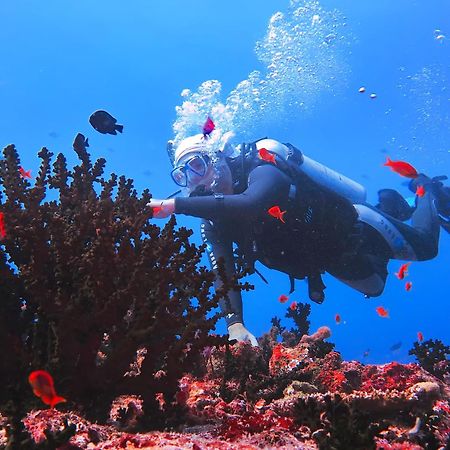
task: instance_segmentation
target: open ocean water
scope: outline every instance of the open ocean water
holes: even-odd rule
[[[155,198],[163,198],[177,190],[169,175],[171,167],[165,142],[199,132],[208,113],[223,131],[235,130],[237,143],[267,136],[296,145],[308,156],[365,185],[370,203],[377,203],[377,190],[389,187],[411,197],[403,179],[382,165],[387,157],[406,160],[430,176],[450,174],[450,3],[446,0],[379,0],[375,1],[329,0],[318,1],[254,0],[218,2],[199,0],[74,1],[47,0],[43,2],[18,0],[12,2],[0,1],[0,145],[16,144],[24,167],[35,175],[38,167],[37,151],[44,145],[54,153],[64,152],[71,165],[78,162],[70,144],[78,131],[89,137],[91,158],[106,157],[106,175],[112,172],[132,178],[139,193],[148,187]],[[326,274],[326,301],[321,305],[312,304],[311,329],[327,324],[333,330],[331,339],[344,358],[373,363],[413,361],[408,353],[420,330],[426,339],[436,338],[450,344],[450,236],[442,230],[438,257],[430,261],[413,263],[409,270],[413,288],[409,293],[394,275],[401,263],[393,260],[383,296],[369,299]],[[293,326],[284,316],[288,304],[279,304],[278,296],[289,292],[288,276],[257,265],[270,284],[264,285],[256,274],[249,278],[256,290],[243,294],[246,327],[257,336],[269,330],[271,317],[282,317],[284,326]],[[98,109],[106,109],[124,125],[124,135],[100,135],[89,126],[89,114]],[[177,224],[195,228],[194,242],[200,243],[199,220],[179,215]],[[291,300],[309,302],[306,283],[297,281]],[[381,305],[389,310],[390,319],[380,318],[374,309]],[[333,319],[338,312],[343,321],[338,326]],[[217,331],[225,333],[225,324],[221,320]]]

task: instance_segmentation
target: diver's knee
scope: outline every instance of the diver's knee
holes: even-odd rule
[[[423,261],[424,260],[430,260],[435,258],[438,254],[438,245],[433,245],[435,246],[430,246],[430,247],[424,255]]]
[[[434,259],[438,254],[438,239],[435,239],[432,235],[427,233],[423,233],[423,237],[421,241],[420,245],[416,245],[416,249],[415,249],[418,261],[422,261]]]
[[[369,276],[363,279],[353,280],[348,280],[341,278],[337,278],[342,282],[369,297],[376,297],[380,296],[383,292],[385,287],[385,279],[378,274],[374,273]]]

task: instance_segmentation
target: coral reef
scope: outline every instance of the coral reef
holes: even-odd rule
[[[46,441],[44,436],[76,423],[77,432],[61,449],[163,448],[196,449],[255,449],[259,448],[310,449],[406,449],[443,448],[450,443],[450,386],[415,364],[404,365],[393,363],[379,366],[343,361],[337,352],[330,352],[322,359],[310,356],[309,349],[310,343],[299,343],[297,351],[278,343],[268,364],[272,365],[281,358],[286,364],[269,376],[262,365],[261,350],[246,344],[219,347],[213,352],[214,363],[207,362],[212,355],[203,355],[203,365],[208,372],[203,378],[187,374],[179,381],[180,389],[175,401],[185,410],[184,421],[171,429],[142,433],[127,432],[127,421],[132,422],[143,413],[141,400],[135,397],[122,397],[117,399],[112,411],[110,423],[105,425],[91,423],[74,412],[61,412],[54,410],[31,411],[24,420],[25,427],[39,444]],[[242,377],[246,370],[237,368],[249,357],[254,385],[251,391],[239,389]],[[226,401],[221,394],[225,383],[234,395]],[[233,372],[226,369],[230,359],[234,359]],[[160,408],[163,412],[167,405],[161,398]],[[130,414],[121,414],[121,409],[132,409]],[[298,358],[299,363],[290,365],[289,360]]]
[[[6,350],[0,361],[0,448],[77,450],[86,449],[260,449],[444,449],[450,447],[450,385],[448,377],[448,347],[439,341],[428,341],[413,348],[419,364],[365,365],[356,361],[344,361],[329,340],[332,331],[324,325],[310,334],[308,305],[299,304],[287,315],[296,325],[288,332],[275,317],[270,331],[259,340],[260,348],[240,342],[231,345],[225,338],[211,333],[220,314],[214,313],[219,299],[230,288],[245,289],[249,285],[240,283],[243,272],[228,280],[219,261],[219,271],[224,287],[211,295],[210,291],[215,275],[199,264],[204,248],[189,243],[190,230],[177,229],[174,217],[161,229],[151,223],[150,192],[146,191],[139,198],[130,181],[112,174],[108,181],[102,178],[105,161],[101,159],[93,164],[84,148],[76,149],[81,164],[68,171],[64,155],[58,155],[51,169],[52,154],[45,149],[40,150],[41,166],[33,187],[19,172],[20,160],[14,146],[8,146],[0,163],[0,208],[6,230],[0,241],[0,337]],[[41,368],[52,373],[58,392],[69,401],[45,410],[26,382],[29,372]]]
[[[232,287],[240,288],[239,275],[227,280],[221,265],[218,271],[225,284],[213,295],[209,293],[215,274],[199,265],[204,249],[188,242],[192,231],[184,228],[177,229],[173,216],[162,230],[151,222],[152,210],[146,205],[151,197],[147,189],[139,198],[131,181],[113,174],[107,179],[102,178],[105,160],[100,158],[93,164],[85,148],[74,147],[81,162],[69,171],[65,156],[59,153],[52,167],[52,153],[45,148],[39,152],[40,168],[33,185],[20,174],[20,158],[14,146],[10,145],[3,150],[4,159],[0,161],[0,211],[3,215],[5,233],[0,242],[0,339],[6,350],[0,362],[0,411],[11,417],[22,417],[29,407],[41,405],[26,382],[31,370],[46,369],[53,375],[58,388],[69,401],[64,407],[75,407],[92,419],[105,420],[113,399],[120,395],[138,395],[142,397],[147,426],[159,426],[168,419],[167,411],[162,416],[156,396],[161,393],[170,406],[179,388],[178,382],[185,372],[195,371],[203,348],[223,343],[227,339],[210,334],[220,314],[210,314],[226,291]]]

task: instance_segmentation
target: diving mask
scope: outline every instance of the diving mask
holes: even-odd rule
[[[187,187],[188,181],[188,173],[190,173],[189,178],[190,179],[196,176],[201,178],[206,174],[210,157],[206,155],[197,154],[188,159],[184,163],[179,166],[174,168],[171,172],[171,176],[173,180],[178,186],[183,187]]]

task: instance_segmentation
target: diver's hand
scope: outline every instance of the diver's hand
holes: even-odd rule
[[[165,199],[161,200],[157,199],[151,199],[147,205],[153,209],[153,218],[165,218],[169,216],[175,212],[175,199]]]
[[[242,342],[250,342],[252,346],[256,346],[259,347],[258,343],[254,335],[249,332],[242,323],[236,323],[228,327],[229,341],[236,340]]]

